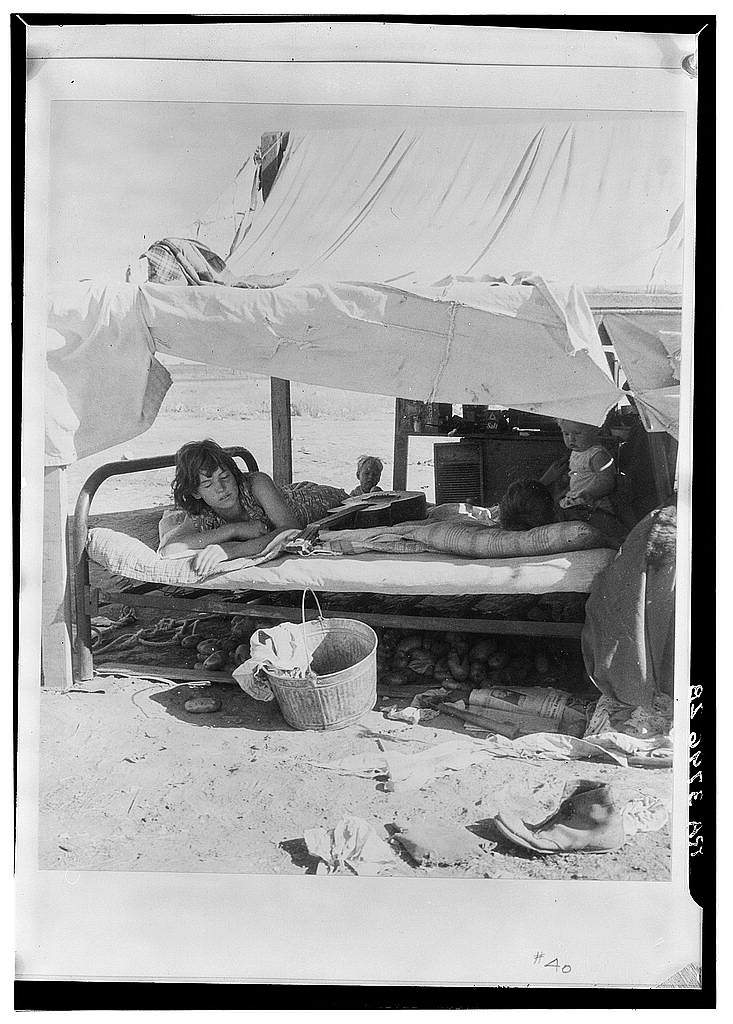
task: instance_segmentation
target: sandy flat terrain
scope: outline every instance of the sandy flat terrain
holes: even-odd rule
[[[344,815],[365,818],[381,835],[420,821],[439,821],[487,838],[489,848],[471,863],[448,867],[419,867],[404,853],[390,873],[412,876],[650,880],[669,878],[669,827],[631,837],[619,852],[545,857],[514,848],[493,829],[491,818],[509,801],[553,798],[567,779],[579,777],[612,783],[620,804],[646,793],[669,802],[672,772],[596,764],[497,759],[431,780],[421,789],[389,793],[379,780],[343,776],[313,765],[353,754],[376,752],[377,742],[402,752],[416,752],[463,733],[443,716],[424,726],[389,721],[376,709],[358,724],[332,733],[299,732],[286,725],[275,705],[255,702],[235,686],[216,684],[205,690],[222,698],[222,711],[209,715],[187,714],[183,701],[203,691],[194,685],[99,676],[88,687],[105,693],[44,694],[41,745],[42,755],[40,865],[48,869],[211,871],[254,873],[313,873],[315,866],[302,841],[305,829],[335,826]],[[544,817],[542,806],[533,821]]]
[[[160,413],[151,428],[143,434],[107,451],[81,460],[67,470],[67,487],[70,512],[73,508],[81,484],[92,471],[104,463],[174,453],[185,441],[210,437],[223,445],[240,444],[250,449],[262,470],[272,473],[271,430],[269,416],[269,384],[261,379],[225,378],[221,380],[178,381],[169,389]],[[293,385],[294,408],[304,411],[292,417],[294,480],[312,480],[352,490],[357,484],[355,473],[357,460],[361,454],[378,454],[385,466],[381,484],[384,489],[392,486],[394,413],[394,399],[358,395]],[[165,469],[140,475],[112,478],[101,486],[93,503],[93,511],[105,512],[169,502],[172,470]],[[414,437],[409,443],[408,488],[424,491],[433,500],[433,437]],[[309,396],[298,405],[296,387]]]

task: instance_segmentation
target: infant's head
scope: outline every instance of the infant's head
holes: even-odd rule
[[[570,451],[584,451],[598,443],[599,428],[590,424],[580,422],[558,419],[558,424],[562,432],[565,445]]]
[[[363,492],[368,493],[374,489],[379,483],[383,469],[383,463],[378,457],[366,455],[362,455],[358,460],[356,474]]]
[[[503,529],[512,530],[526,530],[553,522],[555,518],[554,504],[550,490],[538,481],[531,479],[521,479],[510,485],[499,503],[500,522]]]

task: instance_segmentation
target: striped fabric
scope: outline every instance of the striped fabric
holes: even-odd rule
[[[376,529],[321,532],[321,539],[332,549],[347,554],[359,554],[367,552],[386,552],[404,554],[432,551],[477,560],[513,557],[529,557],[613,546],[596,530],[585,522],[576,521],[549,524],[525,531],[511,531],[475,522],[466,522],[466,516],[460,516],[453,520],[411,523]]]
[[[140,257],[148,260],[148,281],[152,283],[198,285],[214,283],[223,283],[220,276],[225,269],[225,262],[211,250],[198,241],[187,239],[167,238],[156,242]]]

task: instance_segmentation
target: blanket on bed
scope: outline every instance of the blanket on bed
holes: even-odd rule
[[[327,549],[344,554],[360,554],[368,552],[384,552],[402,554],[433,552],[474,559],[484,559],[502,557],[527,557],[613,546],[598,530],[583,522],[554,523],[524,531],[509,531],[483,522],[470,515],[456,513],[436,521],[432,515],[427,521],[411,522],[385,527],[357,530],[321,532],[321,541]]]

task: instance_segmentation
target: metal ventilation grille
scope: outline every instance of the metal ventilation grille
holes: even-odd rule
[[[460,443],[434,445],[434,466],[436,503],[471,501],[481,505],[483,489],[483,472],[481,451],[478,446]]]

